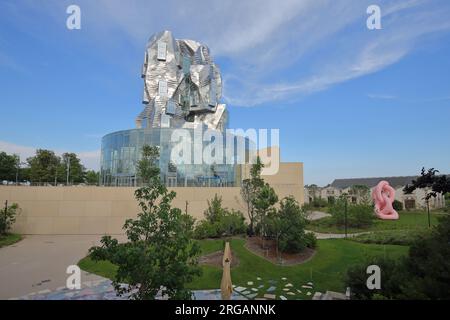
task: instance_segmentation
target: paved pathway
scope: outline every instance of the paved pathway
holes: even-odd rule
[[[45,290],[38,292],[33,292],[23,296],[11,299],[13,300],[126,300],[129,298],[129,294],[122,296],[117,296],[110,280],[99,277],[98,280],[84,282],[81,289],[77,290],[70,290],[66,288],[59,288],[55,290]],[[199,290],[193,291],[194,299],[197,300],[221,300],[221,292],[219,288],[214,290]],[[248,300],[237,292],[233,292],[230,300]],[[162,297],[159,293],[156,299],[163,300],[168,298],[166,297]]]
[[[308,215],[307,219],[312,221],[321,219],[327,217],[331,216],[331,214],[319,211],[313,211]]]
[[[11,246],[0,248],[0,299],[5,299],[22,296],[32,292],[36,292],[46,290],[53,290],[65,286],[67,277],[66,270],[69,265],[77,264],[80,259],[86,256],[89,248],[99,244],[100,236],[96,235],[87,236],[56,235],[46,236],[28,235],[21,241]],[[82,271],[81,278],[81,282],[104,279],[101,277]]]

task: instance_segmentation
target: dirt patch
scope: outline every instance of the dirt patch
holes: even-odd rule
[[[264,243],[265,250],[261,247],[262,241],[259,237],[251,237],[247,239],[245,246],[248,250],[257,255],[266,259],[275,264],[280,265],[295,265],[304,263],[311,259],[317,251],[309,248],[304,249],[302,252],[293,254],[289,253],[280,253],[278,258],[277,256],[276,243],[274,240],[265,240]]]
[[[199,260],[199,264],[204,265],[209,265],[221,268],[223,267],[222,265],[223,255],[223,251],[217,251],[200,257]],[[231,249],[232,254],[232,258],[231,265],[232,268],[238,266],[239,264],[239,260],[232,250]]]

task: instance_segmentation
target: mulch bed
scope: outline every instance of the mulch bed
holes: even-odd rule
[[[294,265],[301,264],[311,259],[317,251],[309,248],[304,249],[302,252],[293,254],[289,253],[279,253],[280,261],[277,256],[276,247],[276,242],[273,240],[264,240],[265,249],[261,247],[262,242],[261,238],[257,237],[248,237],[245,246],[246,248],[253,253],[268,260],[273,263],[279,265]]]
[[[200,257],[199,260],[199,264],[204,265],[209,265],[222,268],[223,253],[222,249],[221,251],[217,251]],[[239,260],[235,254],[234,254],[232,248],[231,251],[232,255],[231,268],[235,267],[239,265]]]

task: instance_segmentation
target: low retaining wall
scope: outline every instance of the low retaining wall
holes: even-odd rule
[[[77,234],[81,235],[98,234],[123,234],[122,226],[127,218],[135,218],[140,211],[134,195],[135,188],[127,187],[90,187],[84,186],[60,187],[0,186],[0,207],[7,199],[10,204],[17,203],[21,209],[13,228],[13,232],[24,234],[39,234],[43,235],[56,234]],[[198,219],[203,219],[203,213],[207,207],[207,201],[213,198],[216,193],[222,197],[224,207],[242,211],[246,216],[246,206],[241,197],[239,187],[219,188],[207,188],[183,187],[181,188],[171,188],[178,194],[172,203],[174,207],[178,207],[184,212],[188,203],[187,213]],[[272,176],[264,176],[265,181],[269,183],[274,188],[280,199],[290,195],[294,196],[301,205],[304,201],[303,176],[303,163],[281,163],[277,174]],[[243,175],[248,177],[249,168],[244,169]]]

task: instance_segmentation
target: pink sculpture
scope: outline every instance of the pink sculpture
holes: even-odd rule
[[[395,220],[399,219],[399,215],[393,207],[393,203],[395,198],[395,190],[391,187],[387,181],[380,181],[377,186],[373,189],[372,193],[372,197],[374,201],[375,205],[375,212],[377,216],[381,219],[388,220]]]

